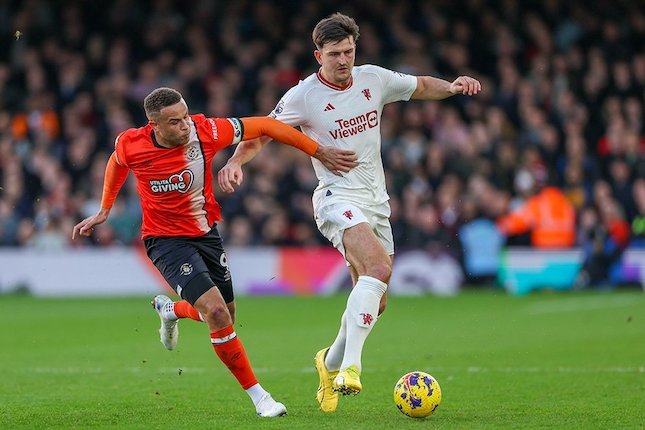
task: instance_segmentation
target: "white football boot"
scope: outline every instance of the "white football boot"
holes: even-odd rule
[[[271,395],[267,393],[258,403],[256,406],[256,411],[259,417],[277,417],[282,416],[287,414],[287,410],[285,406],[281,403],[274,400]]]
[[[176,347],[178,339],[178,319],[170,319],[166,317],[167,314],[170,309],[174,304],[170,298],[164,295],[156,295],[151,303],[156,312],[158,313],[161,323],[159,331],[160,335],[160,342],[164,345],[166,349],[171,350]]]

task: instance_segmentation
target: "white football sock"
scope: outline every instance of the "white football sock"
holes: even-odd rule
[[[346,332],[347,324],[347,311],[345,311],[342,316],[341,321],[341,326],[337,336],[328,351],[325,358],[325,367],[330,371],[335,371],[339,369],[342,362],[345,348],[346,338],[347,330]]]
[[[256,407],[260,400],[268,393],[265,389],[264,391],[263,387],[258,383],[245,390],[253,402]]]
[[[361,357],[362,351],[365,341],[377,319],[380,301],[387,288],[387,284],[375,278],[368,276],[359,276],[357,284],[354,287],[348,298],[346,311],[347,317],[347,331],[345,345],[345,349],[340,369],[344,369],[352,365],[357,366],[359,372],[362,368],[361,363]]]

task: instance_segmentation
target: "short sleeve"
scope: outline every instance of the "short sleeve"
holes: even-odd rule
[[[306,123],[306,113],[307,111],[301,89],[301,83],[291,89],[283,96],[269,116],[274,118],[293,127],[297,127]]]
[[[383,103],[385,104],[400,101],[408,101],[416,89],[417,85],[417,78],[414,76],[372,65],[370,65],[369,70],[378,75],[383,85]]]
[[[233,117],[227,118],[206,118],[206,121],[201,125],[207,129],[203,134],[208,136],[212,139],[215,150],[219,150],[228,146],[238,144],[242,139],[244,133],[243,124],[239,118]]]

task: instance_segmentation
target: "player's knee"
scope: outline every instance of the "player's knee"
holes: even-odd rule
[[[206,321],[220,326],[225,326],[231,324],[232,322],[228,307],[223,301],[215,300],[211,300],[205,304],[202,314]]]

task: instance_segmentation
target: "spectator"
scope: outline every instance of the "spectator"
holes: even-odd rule
[[[536,185],[534,195],[526,200],[522,205],[509,214],[503,216],[497,220],[497,225],[501,233],[505,235],[512,235],[524,233],[530,230],[531,238],[531,245],[538,248],[568,248],[575,245],[575,212],[573,207],[561,190],[553,186],[540,187]]]
[[[632,191],[635,204],[636,212],[631,224],[631,235],[630,246],[641,248],[645,248],[645,179],[641,178],[634,182]]]
[[[404,72],[452,76],[455,70],[471,69],[484,85],[479,100],[456,98],[447,103],[389,105],[382,115],[383,153],[391,200],[399,212],[393,224],[401,248],[414,245],[414,212],[428,201],[436,205],[447,246],[465,221],[462,194],[472,195],[478,212],[492,219],[527,197],[513,187],[515,180],[542,168],[563,191],[578,212],[593,203],[593,190],[598,181],[609,184],[608,194],[629,223],[643,214],[632,191],[645,176],[645,142],[643,94],[645,86],[642,15],[638,2],[601,0],[591,3],[580,0],[545,2],[477,2],[459,1],[440,5],[425,3],[413,13],[409,4],[385,0],[370,4],[369,14],[352,11],[361,27],[361,62],[377,62]],[[59,217],[61,225],[95,212],[104,163],[118,132],[145,123],[136,95],[162,83],[181,88],[197,110],[216,116],[266,114],[286,88],[312,72],[308,44],[310,23],[336,10],[347,10],[346,2],[331,0],[323,5],[308,1],[203,3],[187,9],[176,2],[151,2],[148,9],[136,2],[108,1],[96,9],[91,2],[69,0],[64,8],[53,8],[49,2],[7,2],[0,23],[0,95],[0,246],[20,246],[52,228],[40,220]],[[288,242],[295,245],[324,244],[313,223],[311,212],[311,171],[306,158],[285,155],[275,145],[250,165],[257,180],[222,201],[222,211],[231,224],[239,217],[240,244]],[[140,224],[137,196],[129,184],[117,205],[124,215],[112,227],[117,243],[132,244]],[[24,34],[20,41],[9,36],[18,24]],[[286,239],[264,237],[285,230]],[[276,211],[288,213],[287,219],[271,218]],[[215,160],[216,168],[224,164],[227,153]],[[81,246],[102,246],[105,242],[89,242]],[[530,168],[528,158],[539,161]],[[461,184],[455,189],[453,174]],[[420,53],[429,45],[434,51]],[[613,18],[603,13],[611,8]],[[473,182],[479,193],[470,191]]]
[[[603,218],[594,207],[590,206],[583,209],[580,219],[579,241],[583,251],[583,265],[576,279],[574,286],[578,288],[584,288],[592,286],[603,286],[609,284],[611,276],[626,245],[625,238],[625,230],[626,226],[615,219],[615,207],[609,206],[608,212]]]
[[[464,201],[462,216],[462,224],[459,230],[458,235],[462,251],[463,266],[467,282],[472,283],[490,283],[495,279],[500,261],[500,255],[504,240],[493,221],[479,214],[475,200],[467,197]]]

